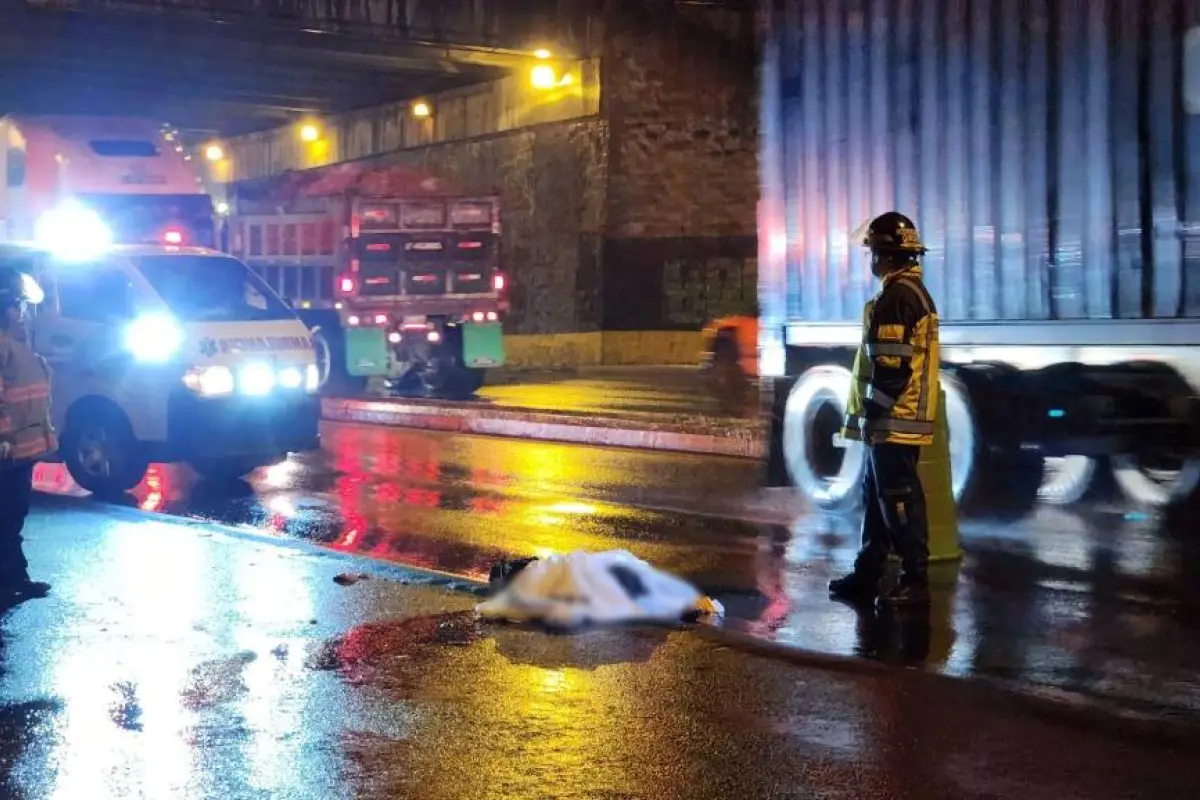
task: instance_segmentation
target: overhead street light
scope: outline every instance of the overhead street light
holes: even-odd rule
[[[301,126],[299,134],[301,139],[306,142],[315,142],[319,140],[320,136],[320,131],[316,125],[312,124],[305,124]]]
[[[547,64],[539,64],[531,69],[530,74],[530,78],[532,86],[537,89],[550,89],[555,87],[558,83],[558,76],[556,70],[551,66]]]
[[[411,111],[413,116],[417,118],[426,118],[431,116],[432,111],[430,105],[424,101],[418,101],[412,105]]]
[[[209,144],[205,150],[205,156],[209,161],[216,162],[222,160],[225,155],[222,147],[217,144]]]

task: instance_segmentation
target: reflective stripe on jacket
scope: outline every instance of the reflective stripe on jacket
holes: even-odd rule
[[[847,439],[874,443],[887,442],[920,445],[931,445],[940,393],[938,326],[937,310],[921,279],[920,266],[885,276],[881,291],[865,305],[863,317],[863,339],[854,362],[853,377],[842,434]]]
[[[33,460],[55,451],[58,447],[50,416],[50,373],[47,363],[32,350],[26,342],[22,332],[0,331],[0,439],[11,446],[10,457],[15,460]]]

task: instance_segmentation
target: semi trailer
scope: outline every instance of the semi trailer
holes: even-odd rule
[[[1081,500],[1109,481],[1138,505],[1167,509],[1200,500],[1200,5],[1191,0],[898,0],[765,0],[762,9],[759,371],[769,390],[771,418],[768,476],[771,484],[791,483],[821,507],[854,508],[864,467],[862,449],[838,439],[863,304],[877,290],[861,248],[863,222],[893,208],[915,219],[928,250],[924,277],[938,305],[954,491],[961,508],[986,512]]]

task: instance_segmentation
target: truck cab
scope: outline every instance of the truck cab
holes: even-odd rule
[[[0,265],[13,267],[35,279],[45,300],[30,310],[30,342],[51,366],[53,420],[61,441],[58,455],[80,487],[99,494],[121,493],[139,484],[151,462],[188,462],[206,478],[230,478],[285,459],[289,453],[319,448],[316,358],[309,333],[293,311],[242,262],[216,251],[196,247],[149,245],[108,245],[86,253],[62,231],[57,241],[76,245],[65,249],[51,244],[0,244]]]

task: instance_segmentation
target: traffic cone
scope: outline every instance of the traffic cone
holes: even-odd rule
[[[957,511],[953,493],[948,426],[945,412],[946,398],[943,390],[939,399],[941,412],[937,416],[933,445],[922,447],[918,469],[925,496],[929,535],[930,560],[934,562],[959,560],[962,556],[959,538]]]

